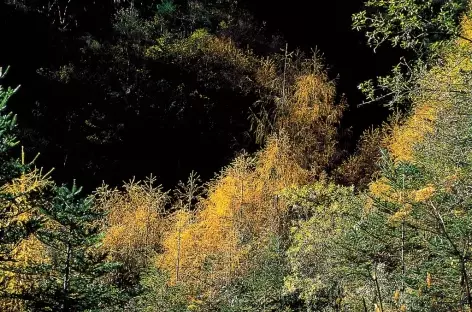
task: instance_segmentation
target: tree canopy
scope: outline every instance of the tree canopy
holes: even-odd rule
[[[339,83],[320,51],[295,49],[255,17],[244,4],[234,0],[212,1],[25,1],[2,1],[0,15],[8,17],[6,25],[28,20],[28,26],[37,25],[38,37],[25,45],[38,43],[38,62],[24,59],[26,89],[11,86],[5,71],[0,68],[0,186],[0,310],[9,312],[44,311],[80,312],[141,311],[156,312],[339,311],[472,311],[471,271],[472,125],[471,117],[472,25],[470,1],[367,0],[360,12],[353,16],[353,27],[364,32],[369,46],[379,53],[384,42],[404,53],[389,75],[374,77],[358,86],[367,94],[363,105],[382,105],[391,107],[389,118],[378,117],[368,128],[348,122],[354,107],[340,90]],[[3,45],[0,51],[14,51]]]

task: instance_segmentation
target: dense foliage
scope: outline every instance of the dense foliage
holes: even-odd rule
[[[78,1],[7,1],[1,5],[8,10],[44,21],[55,40],[53,49],[62,56],[53,62],[45,62],[36,73],[49,89],[38,91],[37,101],[23,128],[19,127],[9,105],[22,89],[0,87],[0,311],[146,311],[150,312],[327,311],[472,311],[471,253],[472,95],[472,15],[468,1],[367,1],[365,10],[354,16],[354,28],[365,29],[369,44],[375,47],[386,41],[414,51],[408,60],[402,59],[390,76],[363,83],[360,88],[367,92],[367,101],[378,101],[397,109],[378,126],[366,129],[353,150],[345,143],[352,137],[343,117],[349,107],[330,76],[318,51],[308,54],[280,45],[279,37],[268,39],[265,28],[235,1],[114,1],[77,5]],[[158,184],[154,175],[117,186],[119,180],[152,172],[157,159],[160,174],[176,177],[177,172],[191,172],[187,180],[176,182],[170,190]],[[189,170],[187,160],[199,152],[207,158],[201,166],[214,162],[222,169],[212,179]],[[90,188],[104,177],[113,177],[87,194],[76,183],[62,184],[73,173],[91,181]],[[46,158],[41,164],[59,164],[60,174],[38,168],[36,159]],[[89,13],[110,17],[100,21],[87,21]],[[136,165],[121,171],[123,158]],[[26,162],[30,151],[45,152]],[[229,152],[239,152],[228,161]]]

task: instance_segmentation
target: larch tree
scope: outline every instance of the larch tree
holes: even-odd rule
[[[164,220],[166,207],[170,200],[168,192],[163,191],[162,187],[155,184],[155,177],[150,177],[144,181],[131,181],[125,184],[122,189],[114,189],[105,185],[97,189],[94,195],[94,204],[97,210],[108,212],[102,220],[104,231],[104,239],[102,249],[108,253],[113,260],[123,264],[113,278],[116,284],[132,293],[136,293],[140,274],[152,263],[153,259],[162,249],[162,241],[168,222]]]

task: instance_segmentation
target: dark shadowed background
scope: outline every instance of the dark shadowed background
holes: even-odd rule
[[[210,178],[242,148],[229,142],[215,140],[211,131],[202,136],[184,142],[183,137],[190,137],[199,120],[190,120],[188,125],[175,132],[169,131],[157,138],[143,128],[142,133],[126,142],[104,151],[99,147],[92,149],[77,136],[62,129],[55,123],[38,123],[31,112],[42,113],[36,104],[43,99],[53,95],[55,104],[52,114],[59,114],[72,100],[67,89],[46,81],[37,74],[37,68],[63,65],[66,55],[72,55],[81,48],[72,37],[51,35],[51,27],[43,17],[35,13],[26,13],[5,5],[2,0],[0,7],[0,65],[12,65],[6,83],[10,85],[22,85],[21,91],[12,99],[11,108],[18,114],[20,126],[24,129],[25,144],[31,157],[39,151],[43,154],[39,159],[39,164],[48,167],[56,167],[54,177],[59,181],[69,181],[74,178],[87,187],[94,188],[104,180],[112,184],[117,184],[132,177],[142,178],[150,173],[159,177],[158,181],[168,187],[185,178],[194,169],[206,179]],[[363,1],[352,0],[312,1],[294,0],[287,2],[260,0],[243,3],[258,21],[265,21],[270,34],[281,34],[291,50],[299,48],[308,53],[316,48],[324,55],[331,79],[337,79],[338,92],[345,95],[350,107],[344,119],[344,128],[351,128],[353,134],[348,140],[354,142],[363,130],[384,120],[388,113],[386,109],[375,105],[356,107],[364,99],[356,87],[360,82],[376,76],[386,74],[399,59],[400,53],[391,49],[387,51],[380,49],[375,53],[367,46],[363,35],[351,29],[351,15],[361,9]],[[109,9],[105,1],[102,10],[96,10],[92,16],[87,16],[87,22],[77,33],[93,32],[96,37],[106,37],[110,30],[107,24]],[[106,154],[121,155],[103,169],[94,169],[93,165]],[[42,141],[34,132],[48,133],[48,140]],[[257,146],[250,145],[246,147],[254,151]],[[83,90],[81,94],[86,96],[87,90]]]

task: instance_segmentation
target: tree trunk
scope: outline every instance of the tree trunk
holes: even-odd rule
[[[67,245],[67,251],[65,269],[63,280],[63,296],[62,311],[64,312],[68,312],[69,310],[68,294],[69,290],[70,278],[70,269],[71,249],[71,245],[69,242]]]
[[[470,282],[466,268],[465,263],[465,259],[461,258],[461,268],[466,290],[467,300],[469,308],[469,312],[472,312],[472,297],[470,287]]]
[[[378,295],[380,308],[380,312],[383,312],[383,305],[381,293],[380,288],[378,281],[377,274],[377,269],[375,266],[374,271],[374,280],[375,282]]]
[[[180,260],[181,236],[181,227],[179,227],[178,235],[177,250],[176,268],[176,283],[179,282]]]

